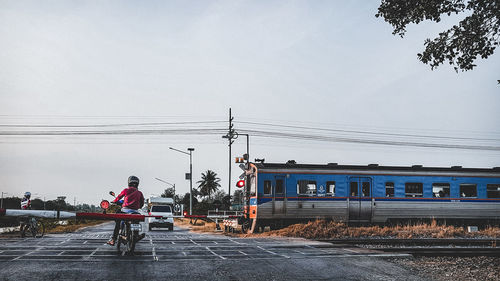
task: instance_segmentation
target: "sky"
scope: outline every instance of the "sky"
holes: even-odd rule
[[[229,108],[233,111],[235,131],[250,134],[250,159],[265,158],[266,162],[282,163],[292,159],[299,163],[322,164],[331,163],[363,165],[367,164],[482,167],[488,168],[500,166],[500,88],[500,54],[496,53],[486,60],[478,60],[476,70],[456,73],[451,65],[444,64],[434,70],[418,61],[417,54],[423,50],[423,42],[455,24],[461,16],[445,17],[441,23],[426,22],[409,26],[405,37],[394,36],[390,25],[375,16],[379,3],[374,1],[11,1],[0,0],[0,190],[7,196],[19,196],[30,190],[34,198],[49,199],[67,195],[67,202],[98,204],[101,199],[109,199],[108,190],[118,191],[125,187],[128,176],[135,175],[141,179],[140,188],[146,196],[160,194],[168,185],[154,179],[159,178],[176,185],[177,192],[182,194],[190,190],[183,174],[189,171],[189,156],[169,149],[193,149],[193,186],[208,169],[217,172],[226,193],[231,180],[231,191],[241,171],[232,159],[232,178],[228,178],[228,142],[222,138],[228,128]],[[26,135],[25,132],[79,132],[83,130],[106,133],[85,135]],[[232,157],[241,156],[246,150],[245,138],[241,136],[233,144]],[[121,134],[117,130],[139,131],[152,130],[148,133]],[[174,129],[190,129],[183,133],[168,131]],[[408,143],[438,144],[430,147]]]

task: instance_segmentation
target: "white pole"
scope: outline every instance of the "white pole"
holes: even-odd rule
[[[10,209],[6,209],[5,212],[5,216],[10,216],[14,217],[25,216],[39,217],[46,218],[53,218],[57,219],[64,218],[72,218],[76,217],[76,214],[71,212],[62,211],[58,211],[36,210],[28,210]]]

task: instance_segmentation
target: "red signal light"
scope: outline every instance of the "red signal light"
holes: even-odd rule
[[[236,184],[237,187],[240,188],[241,188],[245,186],[245,181],[243,180],[239,180]]]
[[[107,209],[108,209],[110,204],[109,201],[105,200],[102,200],[100,204],[100,206],[101,208],[106,210]]]
[[[183,214],[183,216],[187,216],[187,211],[184,211]]]

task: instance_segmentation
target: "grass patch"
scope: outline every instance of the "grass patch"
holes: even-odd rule
[[[96,225],[101,224],[106,222],[107,221],[97,220],[68,220],[66,225],[60,225],[58,224],[59,220],[43,220],[43,223],[45,227],[45,233],[68,233],[76,231],[84,227]]]
[[[175,221],[175,225],[178,226],[184,227],[196,232],[213,232],[216,228],[216,224],[213,222],[209,222],[201,220],[193,220],[182,218],[176,218]]]

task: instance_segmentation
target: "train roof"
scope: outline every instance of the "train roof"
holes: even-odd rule
[[[319,164],[298,164],[293,161],[289,161],[286,163],[253,163],[257,168],[259,170],[323,170],[327,171],[336,170],[373,171],[386,171],[429,172],[455,172],[492,173],[500,175],[500,167],[486,168],[463,168],[462,166],[440,167],[425,167],[421,165],[403,166],[381,166],[377,164],[359,165],[341,165],[337,163]]]

